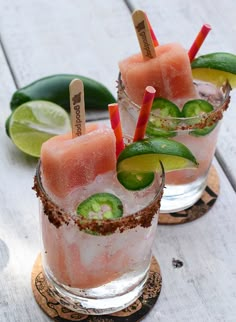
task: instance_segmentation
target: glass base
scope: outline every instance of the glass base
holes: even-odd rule
[[[207,182],[207,178],[202,178],[202,177],[197,180],[191,183],[186,184],[182,185],[170,185],[166,184],[165,186],[164,193],[162,198],[161,203],[160,213],[172,213],[176,212],[181,211],[190,207],[198,201],[202,195],[205,189]]]
[[[48,286],[53,297],[63,306],[71,310],[82,314],[97,315],[110,314],[121,310],[127,307],[138,299],[142,293],[143,289],[148,278],[149,269],[140,276],[135,275],[134,279],[129,274],[107,284],[93,289],[86,289],[86,290],[71,288],[55,281],[49,273],[45,271],[45,276],[47,280]],[[117,287],[121,291],[117,295]],[[127,289],[127,285],[131,285],[129,289]]]

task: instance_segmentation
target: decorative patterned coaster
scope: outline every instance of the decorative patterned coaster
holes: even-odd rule
[[[177,212],[173,213],[160,213],[159,218],[158,224],[165,224],[169,225],[176,224],[180,224],[193,221],[199,218],[207,213],[211,209],[215,202],[218,196],[219,192],[219,178],[216,170],[212,165],[209,172],[209,173],[206,187],[200,199],[192,206],[182,211]]]
[[[74,312],[64,307],[55,300],[50,293],[43,271],[41,260],[41,255],[39,255],[36,260],[32,269],[31,282],[34,296],[38,304],[47,315],[55,321],[63,322],[72,321],[76,322],[80,321],[87,322],[136,322],[141,320],[152,308],[158,299],[161,289],[162,283],[162,279],[159,265],[154,256],[152,260],[148,278],[142,295],[132,304],[124,310],[108,315],[86,315]]]

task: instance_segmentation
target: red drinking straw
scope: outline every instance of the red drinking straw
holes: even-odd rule
[[[211,29],[211,26],[208,24],[204,24],[199,32],[190,49],[189,50],[188,54],[189,56],[190,62],[192,62],[200,48],[203,42]]]
[[[146,14],[146,16],[147,20],[149,29],[151,34],[151,36],[153,43],[154,47],[156,47],[160,44],[159,43],[152,28],[152,27],[148,18]]]
[[[135,142],[136,141],[141,140],[144,138],[147,125],[150,113],[155,95],[156,91],[152,86],[147,86],[145,90],[145,91],[142,104],[139,115],[136,127],[133,141]]]
[[[120,117],[118,105],[117,103],[111,103],[113,104],[109,104],[108,107],[110,119],[111,126],[114,132],[116,139],[116,155],[117,157],[124,148],[125,147],[123,139],[122,130],[120,119]]]

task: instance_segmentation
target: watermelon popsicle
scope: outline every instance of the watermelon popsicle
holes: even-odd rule
[[[42,170],[44,187],[54,196],[60,198],[64,198],[69,194],[77,187],[87,185],[92,182],[99,175],[109,171],[115,171],[116,164],[115,149],[115,138],[112,130],[104,126],[95,124],[91,124],[86,126],[86,135],[78,136],[72,139],[70,133],[60,136],[56,136],[43,144],[41,151]]]
[[[169,44],[161,45],[155,48],[156,57],[148,60],[143,60],[142,53],[133,55],[119,62],[119,67],[123,84],[130,99],[136,104],[140,105],[142,101],[142,96],[144,91],[147,86],[153,86],[156,90],[156,97],[163,97],[175,102],[178,106],[182,106],[187,100],[197,98],[198,96],[193,81],[189,59],[187,51],[178,43],[173,43]]]

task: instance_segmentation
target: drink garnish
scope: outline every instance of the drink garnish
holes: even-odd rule
[[[176,133],[171,129],[171,125],[173,121],[172,122],[168,124],[168,129],[164,129],[161,120],[161,118],[171,117],[174,118],[178,118],[182,116],[181,112],[176,104],[164,98],[155,98],[153,102],[152,109],[148,124],[146,131],[146,134],[150,137],[168,137],[175,136]]]
[[[156,47],[160,44],[159,43],[156,37],[153,29],[146,13],[145,12],[146,18],[150,32],[153,43],[153,46]]]
[[[92,195],[88,198],[79,204],[77,208],[77,214],[87,219],[95,219],[97,220],[102,219],[100,220],[107,219],[114,219],[122,217],[123,213],[123,205],[120,199],[116,196],[110,193],[104,193],[106,192],[102,193],[97,193]]]
[[[121,124],[120,119],[119,108],[117,103],[113,103],[108,105],[109,114],[111,126],[114,132],[116,139],[116,155],[117,157],[124,148],[124,142],[123,137]]]
[[[211,105],[208,101],[201,99],[197,99],[195,100],[191,100],[186,103],[185,104],[182,110],[183,117],[192,118],[193,121],[199,122],[199,120],[193,117],[197,116],[201,116],[203,114],[209,113],[214,110],[214,108],[212,104]],[[211,126],[206,126],[202,129],[196,129],[189,132],[189,134],[196,136],[202,136],[206,135],[212,131],[216,126],[217,122]]]
[[[198,34],[188,52],[189,57],[190,61],[191,62],[192,62],[200,48],[208,34],[211,29],[211,26],[208,24],[204,24],[201,28]]]
[[[222,52],[215,52],[217,53],[212,53],[200,56],[193,60],[191,64],[192,72],[194,78],[197,79],[212,83],[218,86],[223,84],[226,80],[229,82],[232,88],[236,88],[236,55],[230,53]]]
[[[149,117],[152,106],[156,91],[152,86],[147,86],[145,90],[144,96],[143,98],[141,107],[139,113],[138,120],[136,125],[135,132],[133,140],[134,142],[140,140],[144,138]]]
[[[120,154],[117,161],[117,177],[121,184],[132,190],[138,190],[145,187],[145,181],[148,186],[151,181],[151,174],[161,170],[160,162],[162,162],[165,172],[189,168],[196,168],[198,165],[197,161],[189,149],[181,143],[165,138],[161,137],[159,138],[149,138],[132,143],[125,148]],[[133,176],[131,184],[128,182],[130,178],[127,174],[130,172]],[[135,181],[135,175],[137,179]]]
[[[153,181],[155,176],[154,172],[149,172],[151,173],[145,172],[143,173],[139,172],[135,172],[132,170],[128,171],[122,171],[117,173],[117,177],[119,182],[128,190],[137,191],[137,190],[141,190],[149,186]]]
[[[208,113],[214,110],[214,106],[207,101],[202,99],[193,99],[195,100],[191,100],[185,103],[183,107],[182,112],[183,117],[194,117],[200,115],[204,113]]]

